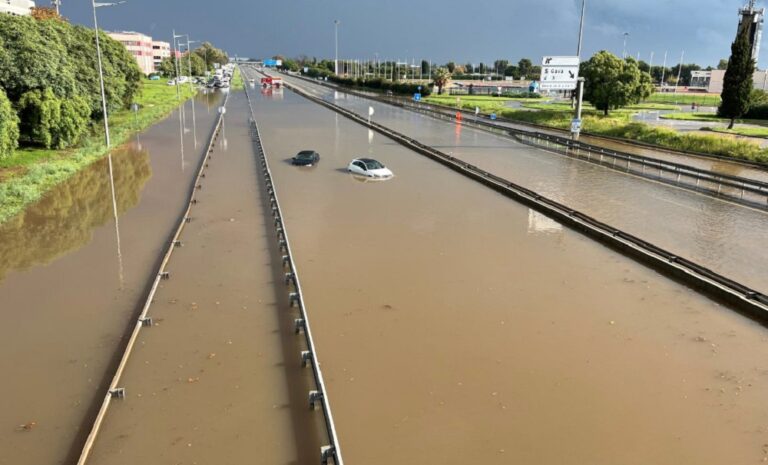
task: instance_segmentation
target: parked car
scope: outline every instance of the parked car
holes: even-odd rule
[[[348,166],[347,170],[351,173],[372,178],[388,178],[393,176],[392,171],[385,167],[383,164],[376,160],[367,158],[353,159]]]
[[[300,166],[311,166],[319,162],[320,157],[319,153],[313,150],[305,150],[300,152],[291,159],[293,165]]]
[[[156,74],[154,74],[149,76],[149,80],[154,81],[160,80],[160,76]]]

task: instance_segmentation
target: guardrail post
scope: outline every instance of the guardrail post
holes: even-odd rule
[[[323,394],[321,391],[315,390],[311,390],[308,395],[309,399],[309,409],[311,410],[315,410],[315,405],[317,402],[321,402],[323,399]]]
[[[322,446],[320,452],[321,464],[324,465],[328,464],[329,459],[333,458],[335,462],[335,450],[333,446],[327,446]]]

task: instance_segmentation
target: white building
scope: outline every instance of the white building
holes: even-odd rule
[[[171,58],[171,48],[170,43],[162,41],[153,41],[152,47],[153,49],[153,59],[155,71],[159,70],[160,65],[165,58]]]
[[[5,13],[9,14],[22,16],[31,14],[31,10],[35,5],[34,1],[28,0],[0,0],[0,13]]]
[[[153,41],[152,37],[136,32],[109,32],[108,35],[125,46],[128,51],[134,56],[141,70],[145,74],[153,73],[155,69],[154,64],[154,56]]]

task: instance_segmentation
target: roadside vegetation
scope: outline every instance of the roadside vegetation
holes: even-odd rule
[[[78,146],[62,150],[47,149],[39,147],[27,147],[17,150],[12,156],[0,159],[0,224],[15,216],[28,205],[38,200],[51,188],[107,154],[102,128],[95,127],[90,134],[84,137]],[[113,147],[125,143],[132,135],[145,129],[167,115],[179,105],[175,86],[169,86],[159,81],[144,81],[136,100],[140,108],[136,115],[129,109],[122,109],[110,115],[110,133]],[[194,94],[187,86],[182,86],[182,99],[188,99]]]

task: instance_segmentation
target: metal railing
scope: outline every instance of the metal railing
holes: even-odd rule
[[[170,275],[167,266],[176,247],[181,245],[180,237],[187,223],[191,221],[191,209],[197,202],[195,195],[196,191],[202,187],[201,180],[205,176],[204,172],[212,155],[214,145],[217,139],[222,125],[223,113],[220,113],[208,143],[205,154],[200,163],[197,174],[190,189],[189,199],[185,210],[168,245],[155,276],[141,311],[135,323],[116,370],[113,376],[89,434],[82,449],[77,465],[84,465],[87,461],[100,431],[111,402],[115,398],[125,398],[125,389],[119,386],[122,376],[142,328],[151,327],[153,322],[148,314],[161,280],[169,279]],[[222,105],[226,107],[229,94]]]
[[[296,93],[308,99],[333,110],[362,125],[373,129],[397,142],[497,191],[517,200],[553,218],[558,221],[590,236],[619,251],[715,298],[728,303],[763,324],[768,325],[768,296],[687,259],[678,256],[664,249],[541,195],[536,192],[424,144],[375,122],[368,122],[366,118],[338,105],[313,96],[292,85],[286,84]]]
[[[295,262],[282,212],[278,198],[275,184],[263,146],[250,95],[246,86],[246,93],[251,113],[251,132],[254,144],[260,160],[272,215],[280,249],[283,254],[282,261],[285,272],[285,283],[289,288],[289,302],[291,307],[298,306],[299,316],[294,322],[296,335],[303,332],[306,349],[300,353],[302,366],[311,366],[316,389],[309,392],[309,405],[312,410],[318,402],[322,408],[329,444],[321,447],[320,454],[321,463],[326,465],[331,458],[335,465],[344,465],[338,436],[333,418],[329,397],[320,366],[319,359],[309,320],[307,306],[304,300],[298,269]]]

